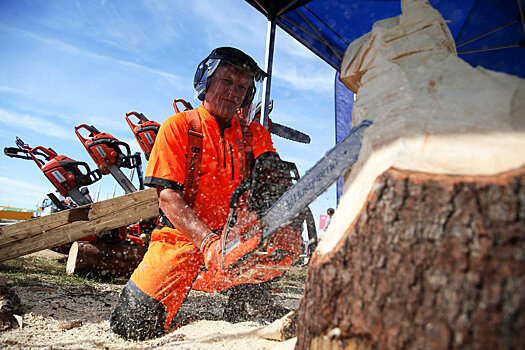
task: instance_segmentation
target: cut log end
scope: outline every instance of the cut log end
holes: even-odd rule
[[[97,276],[116,277],[129,277],[142,260],[147,248],[140,246],[120,244],[111,244],[95,243],[78,241],[73,243],[69,253],[66,269],[66,274],[92,274]]]

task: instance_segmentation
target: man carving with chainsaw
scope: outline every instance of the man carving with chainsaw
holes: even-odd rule
[[[256,258],[242,260],[239,266],[246,267],[250,271],[232,271],[225,268],[223,253],[226,246],[224,231],[239,232],[244,235],[259,226],[256,210],[246,210],[244,216],[231,220],[230,199],[243,180],[249,180],[253,163],[271,159],[279,159],[267,130],[257,122],[250,123],[237,115],[238,108],[250,106],[256,92],[256,84],[260,83],[266,74],[251,57],[234,48],[222,47],[214,50],[199,66],[195,74],[194,87],[203,103],[197,109],[179,113],[167,119],[160,128],[145,174],[145,184],[156,187],[163,217],[160,225],[152,234],[148,252],[127,283],[111,316],[110,323],[114,332],[128,339],[145,339],[161,335],[166,331],[190,289],[195,289],[214,292],[233,288],[238,291],[237,300],[243,301],[242,294],[253,292],[249,285],[263,283],[283,273],[284,269],[268,269],[269,274],[259,268],[261,264],[277,264],[284,260],[287,266],[300,255],[302,235],[296,226],[286,225],[272,236],[269,246],[284,247],[258,264]],[[242,226],[243,218],[249,218],[249,225]]]

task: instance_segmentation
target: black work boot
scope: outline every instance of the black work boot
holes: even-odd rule
[[[231,288],[227,304],[223,312],[223,319],[229,322],[234,323],[246,321],[258,321],[264,323],[270,323],[284,316],[291,310],[280,305],[274,302],[269,292],[270,286],[269,282],[258,284],[244,284]]]

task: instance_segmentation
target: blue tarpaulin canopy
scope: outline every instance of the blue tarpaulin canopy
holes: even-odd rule
[[[345,50],[352,41],[369,32],[376,21],[395,16],[401,15],[401,0],[245,0],[269,19],[329,64],[336,69],[335,80],[335,101],[336,143],[343,139],[350,128],[354,97],[352,92],[339,81],[339,69]],[[525,79],[525,30],[524,17],[525,0],[429,0],[432,6],[438,10],[446,21],[455,40],[459,57],[472,65],[519,76]],[[342,195],[342,183],[338,182],[337,199]]]
[[[351,42],[371,30],[376,21],[401,14],[400,0],[347,0],[343,1],[325,0],[245,0],[270,19],[275,19],[278,26],[299,41],[333,67],[338,70],[344,51]],[[456,41],[459,56],[474,66],[480,65],[486,68],[516,75],[525,78],[525,28],[523,24],[521,9],[525,7],[525,0],[430,0],[431,4],[439,11],[447,22],[452,34]]]

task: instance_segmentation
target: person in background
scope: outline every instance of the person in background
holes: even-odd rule
[[[324,229],[324,232],[326,232],[329,225],[331,221],[331,219],[335,211],[333,208],[328,208],[327,211],[327,218]]]

